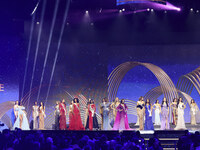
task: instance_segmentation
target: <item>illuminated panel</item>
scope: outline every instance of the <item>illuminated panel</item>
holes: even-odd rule
[[[162,4],[166,4],[166,1],[164,0],[117,0],[116,4],[119,5],[130,4],[139,3],[143,3],[154,2]]]

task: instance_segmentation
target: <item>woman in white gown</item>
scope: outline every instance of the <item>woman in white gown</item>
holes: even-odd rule
[[[161,125],[160,117],[161,107],[159,103],[159,100],[156,100],[155,104],[153,105],[153,109],[155,109],[155,125]]]
[[[27,117],[26,118],[25,107],[20,105],[19,105],[13,109],[18,112],[18,113],[17,117],[13,126],[13,131],[15,128],[19,128],[23,130],[30,130],[30,129]]]
[[[178,103],[178,114],[177,112],[178,115],[177,124],[175,128],[173,129],[176,130],[185,130],[186,129],[184,117],[184,110],[186,107],[182,101],[182,99],[180,96]]]

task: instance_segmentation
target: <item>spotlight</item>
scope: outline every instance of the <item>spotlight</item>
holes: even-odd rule
[[[191,8],[190,11],[193,11],[193,8]]]
[[[69,25],[69,23],[67,21],[67,25]]]
[[[119,10],[120,14],[122,11],[123,10]]]
[[[85,14],[88,14],[90,12],[87,10],[86,9]]]
[[[125,11],[124,7],[122,10],[123,11]]]
[[[151,8],[151,12],[154,12],[153,8],[152,10]]]
[[[181,11],[181,8],[177,8],[177,11]]]
[[[199,10],[195,11],[198,13],[199,13]]]
[[[100,8],[99,13],[103,12],[102,11],[102,8]]]
[[[38,24],[39,24],[39,22],[35,22]]]
[[[147,11],[150,11],[149,7],[148,9],[147,7]]]
[[[95,24],[93,23],[89,24],[92,26]]]
[[[166,9],[164,12],[165,13],[167,13]]]

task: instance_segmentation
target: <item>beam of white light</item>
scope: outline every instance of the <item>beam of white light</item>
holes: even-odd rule
[[[39,0],[31,14],[32,15],[35,13],[39,5],[40,1],[41,0]]]
[[[61,0],[56,0],[56,4],[54,9],[54,13],[51,26],[50,31],[48,42],[46,53],[44,62],[43,67],[42,74],[41,76],[39,88],[37,98],[37,103],[40,95],[41,87],[43,81],[44,75],[45,70],[48,57],[50,46],[52,38],[53,31],[55,24],[57,13],[58,8],[59,4],[59,1]]]
[[[65,13],[64,14],[63,21],[60,34],[58,43],[56,52],[55,56],[52,70],[49,84],[46,97],[45,99],[45,103],[43,104],[46,104],[47,100],[47,99],[49,95],[50,90],[53,77],[54,73],[57,60],[57,59],[59,52],[62,38],[64,31],[64,29],[66,25],[65,26],[66,22],[67,16],[70,3],[70,2],[71,1],[67,0],[66,5]]]
[[[30,33],[28,47],[27,55],[26,59],[26,63],[24,76],[22,90],[21,96],[20,100],[22,98],[24,93],[22,92],[24,92],[24,88],[27,74],[28,64],[30,53],[31,46],[32,40],[32,36],[34,27],[35,17],[35,13],[32,18],[31,28]]]
[[[38,52],[40,41],[42,29],[44,16],[45,11],[46,7],[46,0],[44,0],[43,3],[42,12],[40,21],[41,23],[39,27],[39,29],[37,41],[36,49],[34,61],[33,69],[31,81],[30,85],[30,89],[31,91],[32,87],[34,76],[36,65]],[[27,106],[29,106],[30,96],[29,97]],[[30,93],[31,95],[31,92]]]

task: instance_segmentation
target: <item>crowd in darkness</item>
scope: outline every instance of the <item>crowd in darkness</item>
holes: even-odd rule
[[[156,135],[150,139],[146,145],[144,139],[140,135],[140,131],[134,132],[114,132],[110,131],[106,132],[87,132],[59,131],[52,132],[50,131],[23,131],[19,129],[12,131],[5,129],[0,135],[0,149],[3,150],[130,150],[145,150],[147,147],[147,150],[162,150],[160,142]],[[179,139],[178,145],[182,150],[187,149],[189,145],[194,149],[198,148],[200,145],[199,140],[200,142],[200,137],[198,131],[194,134],[187,134]]]

